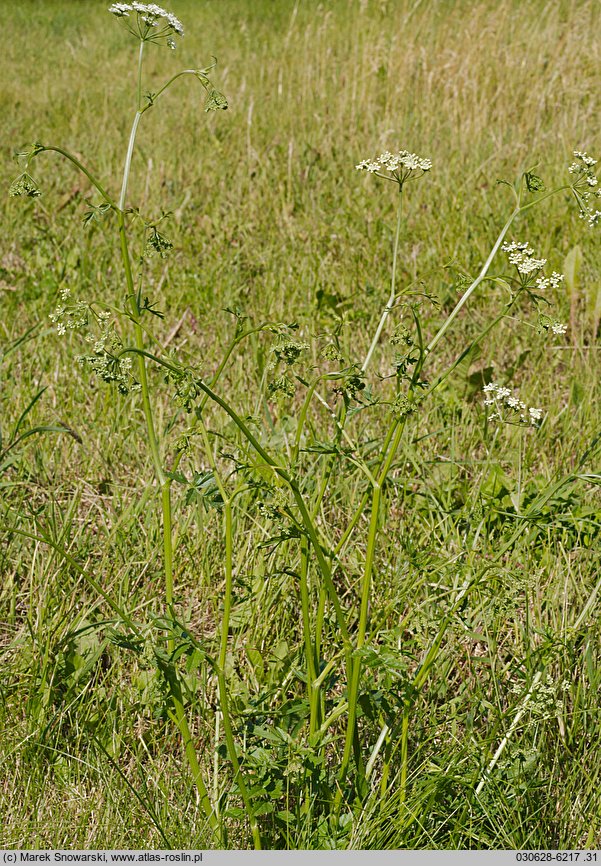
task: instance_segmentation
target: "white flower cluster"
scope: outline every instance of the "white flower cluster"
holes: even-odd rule
[[[140,390],[140,385],[134,378],[132,372],[133,363],[131,357],[125,357],[121,354],[122,342],[110,323],[111,315],[107,310],[95,314],[101,331],[99,335],[87,334],[85,339],[88,343],[93,344],[93,354],[76,356],[76,360],[82,367],[86,367],[105,382],[115,384],[122,394]]]
[[[539,316],[538,323],[539,331],[543,330],[556,335],[563,335],[567,333],[567,326],[559,321],[551,318],[544,314],[540,313]]]
[[[79,302],[74,305],[68,307],[66,303],[59,303],[53,313],[49,314],[49,319],[56,325],[57,333],[61,336],[65,335],[67,330],[76,330],[87,325],[88,321],[88,308],[86,304]],[[65,287],[59,292],[59,297],[62,302],[68,302],[70,295],[70,289]]]
[[[540,276],[536,281],[536,287],[543,291],[550,288],[557,288],[564,279],[564,275],[554,271],[549,277]]]
[[[127,18],[132,13],[136,13],[141,38],[146,37],[148,28],[155,28],[162,26],[162,30],[158,34],[153,34],[153,38],[167,36],[167,43],[173,50],[176,44],[168,34],[173,32],[179,36],[184,36],[183,25],[174,14],[153,3],[142,3],[134,0],[130,3],[116,2],[109,7],[109,12],[120,18]]]
[[[418,177],[422,175],[431,169],[432,163],[430,159],[420,157],[416,154],[404,150],[394,153],[387,151],[381,154],[378,158],[371,160],[363,160],[356,165],[356,169],[365,171],[401,184],[416,172]]]
[[[601,191],[597,177],[592,168],[598,161],[589,156],[584,152],[574,150],[573,154],[576,159],[569,167],[568,171],[576,177],[573,188],[580,207],[580,217],[587,220],[590,227],[594,227],[601,222],[601,209],[594,210],[589,203],[592,196],[601,198]]]
[[[488,419],[489,421],[497,419],[503,421],[507,420],[501,413],[503,409],[512,411],[515,416],[519,416],[519,423],[537,426],[543,415],[543,410],[532,407],[527,407],[525,403],[513,394],[512,390],[497,383],[491,383],[484,386],[483,391],[489,395],[484,401],[484,405],[495,406],[496,411],[491,414]]]
[[[508,254],[509,262],[516,267],[519,273],[524,276],[528,276],[533,273],[540,271],[546,265],[547,261],[545,258],[538,259],[534,257],[534,250],[530,247],[528,243],[516,242],[502,244],[502,250]],[[550,288],[556,289],[564,279],[564,275],[554,271],[550,277],[539,276],[535,283],[537,288],[543,291]]]
[[[584,174],[589,186],[596,186],[598,182],[597,179],[592,172],[592,168],[598,161],[587,155],[586,152],[574,151],[573,154],[575,156],[577,161],[573,162],[569,169],[570,173],[579,174]]]
[[[503,244],[502,250],[508,254],[509,262],[517,268],[519,273],[523,275],[528,275],[535,271],[541,270],[546,265],[547,259],[538,259],[534,258],[534,250],[526,243],[512,242]]]

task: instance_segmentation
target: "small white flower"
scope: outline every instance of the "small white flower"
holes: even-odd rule
[[[554,322],[551,327],[551,329],[554,334],[561,335],[566,334],[567,330],[567,326],[559,322]]]
[[[585,165],[589,166],[595,165],[597,161],[593,158],[588,156],[586,152],[574,151],[573,155],[582,161]]]
[[[108,11],[117,17],[129,17],[130,13],[137,13],[139,25],[141,21],[147,28],[156,28],[162,25],[164,29],[152,37],[153,42],[164,36],[168,45],[173,48],[175,44],[169,31],[180,36],[184,35],[183,25],[175,15],[156,4],[147,4],[134,0],[130,3],[114,3],[110,6]],[[145,38],[144,28],[141,28],[141,38]]]
[[[130,5],[125,3],[115,3],[109,8],[109,12],[110,12],[117,17],[129,17],[129,12],[133,10]]]
[[[411,177],[419,177],[431,169],[432,163],[430,159],[420,157],[416,154],[404,150],[394,153],[385,150],[378,158],[371,160],[363,160],[355,166],[357,170],[365,170],[371,173],[377,173],[386,179],[394,181],[401,185]]]
[[[572,188],[580,208],[580,217],[587,220],[590,228],[595,227],[601,220],[601,212],[593,210],[588,203],[592,196],[601,197],[601,190],[598,179],[591,168],[596,164],[596,160],[581,151],[574,151],[576,161],[571,164],[568,169],[575,177]]]
[[[511,417],[518,419],[518,423],[534,425],[542,416],[542,410],[535,408],[528,409],[525,403],[512,393],[511,389],[501,386],[497,383],[490,383],[484,386],[483,391],[490,395],[490,396],[482,402],[487,406],[496,405],[497,411],[488,416],[488,421],[497,420],[516,424],[516,420],[511,422]],[[506,418],[507,410],[514,414]]]

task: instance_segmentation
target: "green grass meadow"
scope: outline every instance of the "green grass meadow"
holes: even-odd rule
[[[5,37],[0,59],[2,231],[0,271],[0,848],[251,848],[258,836],[265,848],[601,849],[600,401],[601,244],[565,190],[518,215],[505,240],[527,241],[565,280],[546,294],[548,316],[568,326],[557,336],[537,326],[537,310],[526,298],[501,315],[508,298],[508,258],[500,251],[482,281],[423,365],[420,398],[405,416],[396,453],[389,452],[390,405],[397,395],[403,327],[430,342],[483,265],[514,206],[511,184],[531,170],[551,189],[569,183],[574,149],[601,159],[601,4],[596,0],[171,0],[186,31],[175,52],[147,46],[143,89],[153,91],[182,68],[206,67],[230,108],[206,114],[198,81],[178,80],[140,124],[127,200],[161,225],[174,248],[145,262],[143,293],[163,316],[143,316],[145,349],[211,383],[239,327],[255,331],[233,349],[215,388],[277,465],[267,464],[219,403],[206,400],[188,450],[176,451],[194,415],[182,409],[181,381],[148,360],[148,379],[161,459],[172,472],[173,604],[164,604],[164,520],[140,393],[121,394],[74,360],[91,349],[77,329],[60,336],[50,318],[66,285],[74,299],[120,310],[126,291],[114,217],[84,225],[83,216],[101,201],[89,181],[55,153],[41,153],[29,169],[44,194],[32,199],[7,197],[18,167],[12,155],[35,142],[66,148],[118,197],[135,102],[137,46],[98,0],[0,0]],[[360,160],[403,148],[432,159],[432,171],[404,188],[396,280],[398,296],[362,383],[322,378],[311,403],[304,399],[318,375],[362,364],[388,300],[398,197],[393,186],[354,168]],[[499,381],[544,415],[538,427],[490,422],[482,387]],[[308,504],[319,543],[309,538],[284,466]],[[370,480],[389,453],[391,465],[370,513]],[[194,752],[213,812],[209,821],[189,759]],[[137,268],[144,232],[132,215],[129,241]],[[123,346],[133,345],[133,323],[122,314],[117,327]],[[276,368],[282,345],[298,347],[298,362]],[[295,385],[290,395],[269,387],[281,372]],[[189,725],[188,757],[183,753],[179,706]],[[336,592],[349,634],[343,635],[330,591]],[[347,731],[355,696],[356,730]]]

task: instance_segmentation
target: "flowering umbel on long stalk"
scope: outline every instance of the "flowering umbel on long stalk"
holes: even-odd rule
[[[177,17],[156,4],[149,4],[137,2],[127,3],[118,2],[111,5],[108,11],[119,18],[131,18],[131,22],[128,22],[130,32],[142,41],[150,41],[156,43],[163,41],[174,50],[176,46],[173,35],[183,37],[184,33],[183,26]]]
[[[572,189],[580,209],[580,217],[586,220],[591,228],[601,224],[601,209],[595,209],[591,203],[592,198],[601,198],[601,188],[599,188],[598,179],[593,170],[593,167],[598,161],[583,151],[573,151],[574,161],[569,167],[568,171],[576,177]]]
[[[400,187],[408,180],[420,177],[432,168],[432,163],[430,159],[421,157],[406,150],[402,150],[395,153],[386,151],[373,160],[363,160],[355,166],[357,170],[364,170],[384,179],[398,183]]]

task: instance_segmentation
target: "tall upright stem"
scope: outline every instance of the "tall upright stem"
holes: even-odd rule
[[[518,205],[511,214],[501,231],[490,253],[479,274],[465,292],[449,315],[440,329],[427,346],[426,352],[429,354],[436,346],[471,295],[484,279],[499,249],[504,238],[516,217],[524,208],[520,208]]]
[[[141,106],[142,94],[141,96],[142,84],[142,66],[144,47],[145,42],[141,39],[140,44],[138,60],[137,83],[137,93],[136,108],[137,112],[140,112]]]
[[[392,311],[396,295],[396,274],[397,258],[402,218],[402,205],[403,201],[402,190],[402,186],[400,186],[399,200],[396,229],[393,250],[393,256],[391,278],[391,286],[389,298],[386,306],[383,311],[375,334],[361,369],[365,372],[371,360],[373,354],[379,341],[380,336],[388,317]]]
[[[125,273],[131,318],[134,324],[135,342],[137,353],[138,374],[140,382],[143,408],[146,424],[148,445],[152,457],[156,478],[161,490],[161,503],[163,519],[163,539],[165,582],[165,599],[167,607],[171,609],[173,602],[173,556],[171,514],[170,480],[166,476],[163,468],[150,398],[144,349],[144,335],[140,320],[140,312],[134,282],[127,240],[127,231],[125,217],[125,205],[137,130],[142,113],[140,108],[141,98],[141,79],[144,42],[141,40],[138,61],[137,84],[137,109],[130,133],[117,212],[122,258]],[[174,644],[171,639],[168,643],[168,649],[173,650]]]
[[[168,613],[173,614],[173,553],[171,507],[171,481],[167,476],[163,467],[158,438],[156,432],[147,375],[144,336],[140,318],[140,310],[132,270],[127,238],[127,229],[125,215],[126,197],[137,130],[143,111],[141,107],[141,78],[144,42],[140,44],[137,79],[137,108],[130,133],[118,206],[116,210],[118,222],[122,259],[125,275],[130,316],[134,326],[136,353],[143,408],[146,424],[146,433],[157,482],[161,490],[161,497],[165,583],[165,602]],[[182,693],[176,674],[169,671],[166,675],[169,684],[173,708],[172,717],[179,729],[189,767],[200,798],[201,804],[210,826],[217,838],[221,842],[219,821],[213,809],[203,777],[191,731],[186,717]],[[175,648],[175,638],[169,638],[166,645],[171,654]]]
[[[220,477],[206,428],[203,422],[199,418],[199,428],[202,436],[206,454],[216,483],[223,500],[225,548],[225,590],[221,628],[220,648],[217,669],[217,675],[220,707],[222,715],[227,749],[250,823],[254,847],[258,850],[262,848],[261,838],[251,799],[238,758],[231,721],[227,683],[225,672],[226,667],[233,588],[233,524],[232,499],[228,495]]]
[[[357,642],[357,650],[361,650],[365,643],[369,610],[374,559],[376,550],[382,489],[389,472],[401,439],[405,424],[401,421],[396,423],[391,431],[391,445],[382,462],[376,482],[372,489],[371,513],[365,564],[361,592],[361,602]],[[348,696],[348,713],[345,746],[339,774],[339,783],[344,780],[350,762],[355,734],[356,718],[356,708],[358,703],[361,668],[361,656],[357,653],[353,659]],[[335,801],[335,813],[338,814],[342,797],[342,788],[339,784]]]
[[[310,709],[310,735],[317,731],[318,723],[319,689],[314,685],[317,677],[315,651],[310,619],[309,563],[308,539],[303,538],[301,542],[301,556],[299,582],[300,588],[301,608],[306,661],[307,693]]]
[[[127,241],[125,218],[123,211],[119,209],[117,213],[120,238],[122,259],[124,268],[129,299],[130,315],[134,325],[136,347],[143,408],[146,422],[148,442],[157,479],[162,488],[165,482],[165,475],[163,470],[150,400],[145,358],[143,353],[144,349],[143,331],[141,325]]]

